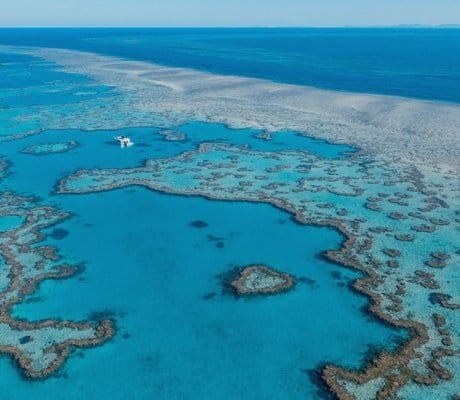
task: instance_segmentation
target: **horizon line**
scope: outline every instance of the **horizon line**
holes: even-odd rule
[[[201,26],[197,25],[183,26],[150,26],[138,25],[121,26],[113,25],[64,25],[60,26],[52,25],[28,25],[6,26],[0,26],[0,29],[339,29],[343,28],[354,29],[367,29],[372,28],[376,29],[401,28],[418,28],[422,29],[451,28],[460,28],[460,24],[438,24],[434,25],[426,24],[409,24],[383,25],[320,25],[316,26],[312,25],[257,25],[245,25],[241,26],[237,25],[231,25]]]

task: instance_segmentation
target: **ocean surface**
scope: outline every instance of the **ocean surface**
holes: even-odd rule
[[[45,230],[44,244],[56,247],[66,262],[85,265],[80,273],[63,281],[47,280],[12,309],[12,317],[32,321],[49,319],[97,322],[108,317],[116,321],[116,335],[108,342],[95,348],[74,350],[61,368],[51,377],[37,381],[26,378],[9,356],[0,356],[0,390],[2,399],[115,399],[320,399],[328,396],[317,382],[317,369],[328,362],[353,369],[361,368],[377,349],[394,350],[409,333],[387,325],[368,313],[368,299],[350,288],[353,281],[363,275],[327,260],[323,252],[340,248],[346,238],[332,228],[298,224],[288,213],[270,205],[238,201],[215,201],[198,197],[165,194],[135,186],[107,192],[73,195],[55,193],[58,180],[82,168],[134,168],[149,160],[161,159],[194,150],[203,142],[228,144],[260,152],[303,152],[331,161],[352,158],[358,148],[331,143],[288,131],[278,132],[273,140],[264,140],[256,129],[233,130],[221,124],[193,121],[173,129],[185,135],[177,141],[167,141],[159,126],[130,126],[115,130],[54,130],[28,120],[36,108],[53,110],[71,119],[75,104],[108,104],[118,94],[114,88],[97,85],[84,76],[66,73],[52,64],[18,52],[0,50],[0,138],[11,139],[14,135],[32,131],[38,134],[0,142],[0,156],[10,162],[9,173],[0,183],[0,191],[36,196],[39,203],[71,213],[70,218]],[[245,30],[153,29],[1,29],[0,45],[54,47],[83,50],[169,65],[344,91],[385,94],[460,103],[460,30],[386,29],[249,29]],[[297,278],[295,289],[278,295],[237,298],[225,290],[224,279],[233,268],[260,262]],[[16,217],[0,217],[0,234],[22,223]],[[136,145],[122,150],[112,139],[121,134],[129,136]],[[37,155],[24,151],[54,144],[56,151]],[[67,151],[55,143],[71,141],[79,144]],[[83,106],[75,117],[82,120]]]

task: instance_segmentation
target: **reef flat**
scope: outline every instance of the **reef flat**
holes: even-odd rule
[[[78,142],[74,141],[70,141],[66,142],[42,143],[25,147],[21,151],[22,153],[40,156],[51,154],[64,153],[69,151],[79,146]]]
[[[69,356],[72,348],[96,346],[103,343],[114,335],[114,326],[112,320],[104,320],[96,324],[48,319],[37,322],[16,319],[11,317],[11,309],[35,291],[40,282],[50,279],[62,279],[74,275],[80,268],[59,262],[60,258],[53,246],[36,246],[46,238],[41,231],[58,223],[70,215],[51,207],[38,205],[35,198],[19,196],[9,192],[1,192],[0,197],[0,259],[0,353],[10,354],[18,364],[26,376],[37,379],[46,377],[55,372]],[[0,161],[4,175],[7,164]]]
[[[293,214],[300,223],[334,226],[347,238],[341,251],[327,251],[327,257],[343,265],[363,272],[365,277],[354,282],[354,289],[368,296],[371,301],[369,311],[387,323],[409,330],[411,338],[396,353],[380,353],[364,371],[351,371],[330,365],[322,370],[323,380],[340,399],[351,399],[358,392],[360,399],[386,399],[405,390],[416,391],[432,385],[458,386],[458,378],[448,366],[451,358],[459,363],[454,343],[458,343],[459,319],[457,315],[459,303],[455,282],[456,271],[454,267],[460,260],[457,234],[459,225],[457,176],[452,172],[433,183],[414,167],[392,164],[361,154],[338,160],[330,160],[296,151],[276,152],[258,152],[221,144],[205,143],[196,150],[166,159],[148,161],[142,168],[81,170],[60,181],[56,187],[58,193],[88,193],[115,189],[132,185],[140,185],[163,192],[225,200],[241,200],[270,203]],[[433,268],[430,264],[441,253],[445,268]],[[440,298],[432,293],[443,293]]]
[[[271,295],[289,290],[294,284],[294,279],[288,274],[278,272],[273,269],[263,265],[251,265],[244,268],[238,273],[237,277],[230,282],[231,285],[239,296],[260,294]]]
[[[235,128],[252,127],[272,132],[288,129],[334,142],[357,146],[369,153],[418,164],[423,160],[424,165],[459,169],[457,158],[460,148],[457,138],[460,124],[460,106],[454,104],[416,100],[387,96],[336,92],[306,87],[275,83],[258,79],[230,76],[223,76],[181,68],[172,68],[143,62],[124,60],[113,57],[62,49],[30,49],[22,48],[21,51],[60,65],[67,71],[91,77],[98,83],[114,87],[123,95],[112,101],[110,109],[96,104],[86,112],[84,129],[102,129],[118,127],[155,125],[168,128],[194,120],[224,123]],[[78,118],[58,114],[59,118],[52,114],[40,112],[39,118],[52,128],[77,128]]]

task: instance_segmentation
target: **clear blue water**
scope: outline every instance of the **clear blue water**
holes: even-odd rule
[[[460,29],[350,29],[346,28],[330,29],[113,29],[0,29],[0,44],[27,45],[78,49],[175,66],[187,67],[219,73],[255,77],[277,81],[344,91],[376,93],[455,102],[460,102]]]
[[[57,69],[51,64],[30,56],[14,53],[0,52],[0,110],[18,107],[28,107],[38,105],[63,104],[73,103],[93,98],[112,95],[112,88],[93,85],[89,86],[89,79],[81,75],[66,73]]]
[[[271,152],[284,151],[305,151],[325,158],[336,159],[355,153],[356,149],[352,147],[345,145],[331,143],[288,131],[276,132],[272,135],[276,138],[269,140],[265,140],[256,136],[262,132],[251,129],[241,129],[234,131],[220,124],[216,124],[195,122],[191,122],[176,129],[186,135],[187,142],[197,144],[201,142],[211,142],[228,143],[234,145],[247,146],[251,149],[257,151],[267,151]]]
[[[14,316],[34,321],[50,317],[80,320],[112,315],[117,320],[117,334],[113,340],[98,348],[75,351],[56,376],[40,382],[25,380],[7,356],[0,358],[0,383],[2,398],[18,400],[32,399],[153,399],[318,399],[318,389],[307,372],[328,361],[352,368],[361,366],[369,345],[392,349],[405,335],[369,317],[364,311],[368,301],[346,287],[360,275],[322,259],[323,250],[340,248],[343,238],[335,230],[295,224],[288,214],[267,205],[236,202],[223,202],[161,194],[136,187],[90,195],[54,195],[53,188],[57,180],[80,168],[123,168],[141,165],[145,159],[169,157],[195,148],[206,140],[247,146],[258,151],[302,150],[330,159],[346,157],[356,149],[282,131],[273,142],[257,138],[259,132],[251,129],[234,131],[222,125],[192,121],[175,129],[186,134],[186,141],[167,142],[156,127],[130,127],[115,131],[45,130],[41,134],[1,144],[0,153],[12,163],[11,174],[1,182],[1,189],[40,196],[42,202],[72,213],[72,217],[57,227],[69,231],[61,240],[53,237],[53,227],[46,242],[58,247],[68,261],[85,262],[85,272],[69,280],[44,282],[26,301],[13,309]],[[460,102],[459,52],[460,31],[448,30],[67,30],[0,30],[0,43],[73,48],[174,65],[342,90],[382,93]],[[109,88],[91,85],[85,77],[54,70],[46,63],[18,54],[0,53],[0,121],[0,137],[3,125],[11,122],[11,110],[33,106],[62,105],[90,98],[104,103],[113,93]],[[223,294],[220,276],[234,267],[254,263],[264,263],[302,278],[294,290],[278,296],[238,299]],[[20,153],[20,149],[36,143],[77,140],[81,146],[66,153],[36,157]],[[132,137],[136,146],[121,150],[112,140],[119,133]],[[21,221],[8,217],[0,229],[10,228]],[[209,226],[199,229],[189,223],[203,219]]]
[[[2,144],[0,151],[0,156],[5,156],[14,161],[11,169],[14,173],[14,178],[10,180],[12,185],[18,184],[18,175],[27,174],[26,183],[15,190],[41,196],[47,196],[56,181],[80,168],[125,168],[143,164],[145,160],[175,156],[186,151],[195,150],[201,142],[216,142],[237,145],[246,145],[255,150],[262,151],[269,151],[300,150],[331,159],[344,157],[348,154],[352,154],[356,149],[347,145],[335,144],[299,135],[294,132],[275,133],[277,135],[284,136],[283,140],[269,141],[255,137],[260,131],[252,129],[230,129],[223,125],[200,122],[191,122],[186,125],[178,127],[178,131],[186,133],[186,140],[177,142],[170,142],[158,133],[162,129],[151,127],[140,127],[111,131],[50,130],[12,143]],[[81,146],[65,154],[49,154],[42,160],[19,153],[23,148],[33,145],[56,142],[60,140],[76,140]],[[118,144],[114,141],[114,137],[119,135],[129,136],[135,144],[134,148],[121,151]],[[44,184],[45,178],[48,183]]]
[[[2,391],[7,398],[20,399],[108,398],[163,399],[251,399],[270,398],[275,392],[277,399],[317,398],[318,389],[309,378],[308,371],[325,362],[336,362],[352,367],[360,367],[369,345],[391,348],[405,335],[369,318],[364,312],[367,301],[347,288],[348,284],[359,275],[320,258],[321,251],[340,247],[343,238],[332,229],[297,225],[287,214],[267,205],[211,201],[203,199],[164,195],[139,188],[132,188],[93,195],[53,195],[51,191],[56,180],[80,167],[125,167],[139,165],[146,158],[170,156],[171,143],[160,139],[153,128],[135,128],[124,131],[140,143],[152,145],[122,150],[109,142],[120,131],[52,131],[6,144],[2,149],[13,162],[13,173],[5,181],[6,188],[22,193],[35,193],[47,202],[72,213],[74,217],[58,226],[70,233],[60,241],[50,236],[47,243],[57,246],[70,261],[83,261],[86,267],[83,273],[72,279],[46,282],[22,304],[14,308],[14,316],[35,320],[51,317],[79,320],[96,317],[93,313],[102,312],[117,319],[118,332],[113,341],[101,347],[76,352],[55,377],[41,382],[24,381],[6,357],[0,360]],[[294,291],[278,296],[237,300],[222,293],[222,283],[219,276],[234,267],[259,262],[268,264],[308,281],[298,283]],[[22,147],[53,139],[76,139],[82,146],[67,153],[36,157],[18,153]],[[201,125],[216,137],[229,133],[220,125]],[[318,141],[316,150],[330,156],[330,144]],[[194,220],[204,220],[209,227],[199,229],[189,225]],[[190,135],[200,124],[196,123],[181,128]],[[337,313],[329,313],[332,306]]]
[[[11,216],[6,215],[8,216],[3,216],[0,220],[0,233],[2,232],[6,232],[17,227],[18,226],[20,226],[23,221],[23,218],[19,216],[15,216],[9,215]]]
[[[0,87],[3,89],[25,88],[42,84],[61,82],[65,81],[67,83],[87,82],[86,78],[80,75],[70,75],[56,69],[50,68],[50,63],[45,62],[24,54],[0,52],[0,62],[2,73],[0,76]],[[22,101],[27,101],[24,97]]]

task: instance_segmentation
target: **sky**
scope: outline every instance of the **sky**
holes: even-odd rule
[[[383,26],[405,24],[437,25],[442,24],[460,24],[460,0],[0,0],[0,27],[23,26],[48,26],[52,27],[71,26],[147,26],[151,27],[204,26],[335,26]]]

